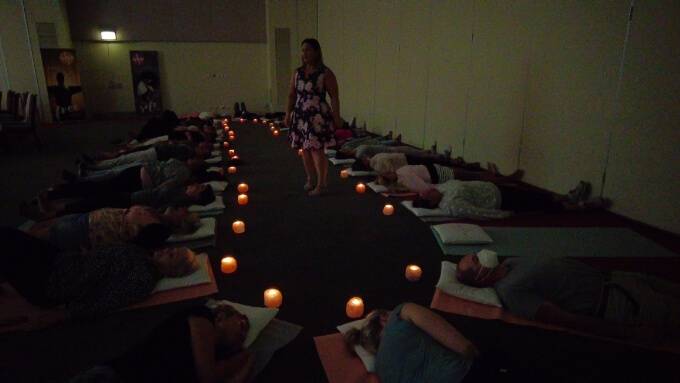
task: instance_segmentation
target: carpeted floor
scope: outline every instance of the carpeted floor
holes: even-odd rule
[[[394,203],[397,209],[391,217],[381,215],[384,198],[369,191],[361,196],[353,191],[356,179],[340,179],[336,168],[331,168],[329,194],[321,198],[309,198],[303,192],[304,175],[299,157],[285,145],[285,137],[273,138],[264,126],[236,125],[237,137],[235,147],[244,162],[225,195],[226,213],[218,218],[218,247],[209,251],[214,269],[219,270],[219,260],[224,253],[232,253],[238,260],[240,269],[232,276],[217,275],[219,290],[218,297],[253,305],[262,305],[262,291],[273,286],[281,290],[285,297],[278,317],[305,327],[297,339],[277,353],[258,380],[262,382],[322,382],[326,380],[311,337],[334,332],[338,324],[348,321],[344,313],[346,299],[357,294],[364,298],[367,311],[376,308],[390,308],[406,300],[429,306],[443,257],[427,225]],[[195,302],[185,302],[165,306],[116,313],[93,323],[73,323],[34,333],[0,335],[0,381],[60,381],[86,367],[112,358],[143,338],[155,325],[174,312]],[[546,376],[550,375],[557,381],[605,381],[612,377],[677,375],[675,368],[679,357],[553,334],[544,334],[539,330],[518,328],[493,321],[481,321],[459,318],[461,329],[512,354],[513,346],[523,350],[517,355],[530,355],[523,360],[514,359],[505,363],[522,374],[509,374],[505,381],[533,381],[527,373],[533,365]],[[52,151],[42,156],[27,152],[13,169],[13,183],[22,187],[20,191],[0,195],[4,204],[14,195],[24,198],[57,179],[58,173],[83,146],[70,146],[70,137],[80,145],[88,144],[90,138],[80,139],[82,127],[63,135],[60,144],[68,149],[53,155],[63,160],[52,162]],[[110,124],[107,133],[83,132],[83,137],[92,137],[92,148],[106,148],[107,142],[126,133]],[[555,221],[605,222],[623,224],[628,222],[609,214],[598,213],[576,217],[550,218]],[[489,358],[470,376],[469,381],[487,381],[484,368],[494,369],[502,353],[494,349]],[[425,272],[420,282],[410,283],[402,276],[407,263],[418,263]],[[233,185],[241,181],[249,183],[249,204],[243,207],[236,205],[236,194]],[[236,236],[230,231],[231,222],[237,218],[246,221],[246,234]],[[661,242],[677,249],[678,241],[676,237],[655,233]],[[2,205],[3,216],[12,216],[12,205]],[[40,176],[22,176],[32,169],[41,169]],[[528,220],[545,223],[546,218],[535,217]],[[2,218],[5,225],[20,221]],[[680,270],[676,261],[673,272]]]

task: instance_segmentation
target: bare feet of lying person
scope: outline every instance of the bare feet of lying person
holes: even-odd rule
[[[524,172],[522,169],[517,169],[516,171],[506,177],[507,178],[510,180],[515,181],[519,181],[523,178]]]
[[[402,135],[400,134],[394,139],[397,143],[401,143],[402,141]]]
[[[393,131],[390,130],[387,135],[384,136],[384,138],[388,140],[392,140],[393,138]]]
[[[491,162],[487,162],[487,170],[491,173],[495,175],[500,175],[499,169],[498,168],[496,164]]]

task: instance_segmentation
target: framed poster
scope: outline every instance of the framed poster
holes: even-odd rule
[[[54,121],[60,121],[82,119],[85,117],[85,104],[82,89],[80,76],[76,58],[75,50],[69,49],[41,49],[41,53],[52,115]]]
[[[133,88],[136,112],[139,114],[154,114],[159,113],[163,110],[160,89],[160,79],[158,57],[158,51],[130,51],[130,59],[132,72]]]

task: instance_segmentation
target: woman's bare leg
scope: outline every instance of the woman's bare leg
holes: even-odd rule
[[[308,194],[312,195],[320,195],[325,185],[324,183],[327,182],[324,178],[327,174],[327,160],[323,150],[312,150],[311,154],[313,159],[314,167],[316,171],[317,177],[317,184],[315,188]]]
[[[304,186],[304,190],[308,191],[313,189],[312,176],[315,172],[315,167],[313,159],[310,150],[303,150],[302,155],[302,159],[303,165],[306,175],[306,182]]]

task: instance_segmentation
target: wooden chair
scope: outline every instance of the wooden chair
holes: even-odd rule
[[[35,143],[38,150],[42,150],[42,144],[37,133],[38,122],[37,119],[37,97],[34,93],[26,96],[25,107],[23,113],[24,118],[19,121],[0,121],[0,132],[1,138],[7,150],[9,147],[8,139],[9,135],[32,135]]]

